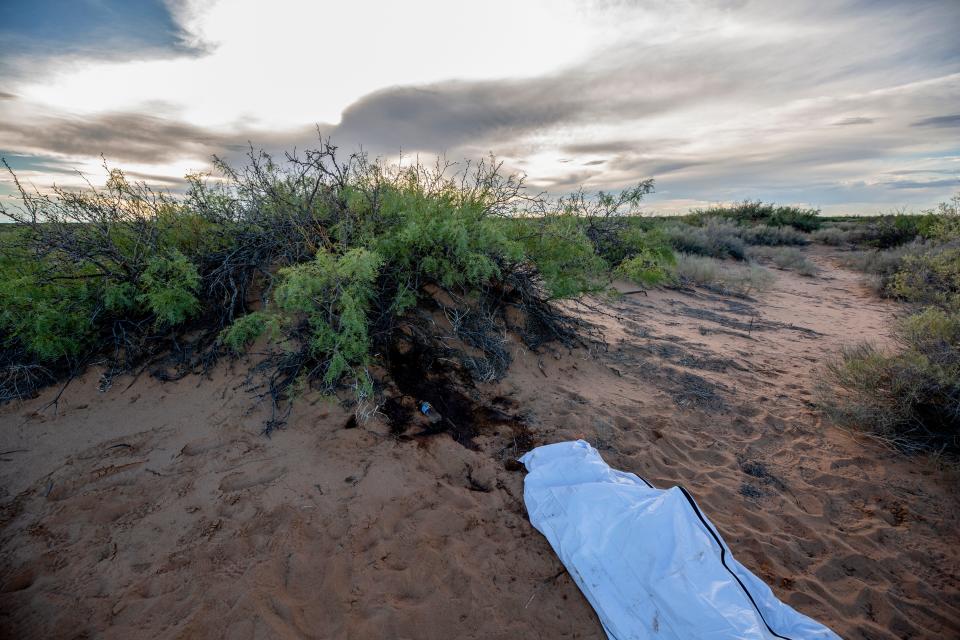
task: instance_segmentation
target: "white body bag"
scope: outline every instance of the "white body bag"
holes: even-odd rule
[[[544,535],[597,614],[610,640],[775,640],[840,639],[834,632],[778,600],[765,583],[736,561],[718,533],[684,488],[657,489],[636,475],[611,469],[588,443],[581,441],[552,444],[534,449],[520,459],[529,472],[525,479],[524,500],[532,525]]]

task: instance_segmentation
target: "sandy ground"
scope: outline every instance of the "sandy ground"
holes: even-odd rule
[[[219,369],[211,379],[117,381],[107,393],[98,393],[96,372],[70,384],[56,406],[42,410],[58,390],[0,412],[0,636],[15,638],[603,638],[598,621],[542,537],[528,524],[522,501],[523,474],[508,463],[524,446],[514,425],[490,426],[467,448],[447,435],[397,438],[379,418],[351,429],[344,408],[308,397],[298,404],[288,427],[269,439],[258,435],[264,414],[251,406],[240,364]],[[749,302],[699,291],[658,291],[601,304],[608,350],[517,352],[509,378],[480,392],[525,425],[537,445],[581,436],[597,446],[611,465],[639,473],[662,488],[681,483],[691,491],[743,563],[766,580],[783,600],[849,638],[960,638],[960,535],[956,479],[923,458],[909,459],[824,423],[811,403],[822,363],[845,343],[867,338],[884,343],[896,307],[872,297],[854,274],[835,268],[827,254],[818,253],[821,275],[811,279],[780,271],[774,289]]]

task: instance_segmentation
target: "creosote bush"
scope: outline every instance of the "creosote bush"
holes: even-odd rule
[[[552,302],[606,289],[615,275],[650,287],[671,278],[674,256],[664,237],[636,222],[637,204],[654,188],[651,179],[616,194],[576,194],[555,200],[527,191],[522,176],[507,174],[495,160],[460,165],[386,164],[357,153],[341,159],[328,141],[317,148],[279,160],[251,148],[246,166],[235,168],[217,160],[222,177],[188,176],[189,191],[179,198],[155,192],[113,170],[105,188],[40,194],[21,189],[21,205],[0,211],[15,222],[0,235],[0,400],[31,394],[37,385],[77,371],[93,361],[104,361],[111,375],[151,362],[165,379],[207,369],[220,353],[240,354],[265,335],[268,348],[256,370],[266,378],[264,394],[276,408],[301,389],[314,388],[329,394],[348,386],[360,402],[370,399],[375,390],[374,368],[390,370],[389,358],[405,352],[435,353],[435,360],[458,362],[462,375],[484,380],[502,375],[510,359],[502,335],[512,329],[533,349],[548,340],[575,341],[582,325]],[[446,315],[464,348],[452,347],[438,329],[436,314]],[[524,323],[514,327],[509,309],[517,310]],[[268,428],[283,421],[276,413]]]

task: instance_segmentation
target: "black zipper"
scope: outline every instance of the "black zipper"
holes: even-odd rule
[[[782,640],[792,640],[791,638],[777,633],[769,624],[764,617],[754,598],[740,578],[726,563],[726,550],[724,545],[718,535],[706,520],[690,493],[682,486],[678,487],[703,525],[710,534],[720,548],[720,554],[721,563],[731,576],[737,581],[757,612],[761,620],[772,635]],[[636,476],[649,487],[656,488],[644,478]]]

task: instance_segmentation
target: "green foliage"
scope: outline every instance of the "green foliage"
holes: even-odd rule
[[[910,302],[960,310],[960,247],[945,247],[918,254],[904,256],[888,287],[891,294]]]
[[[70,285],[42,284],[32,273],[15,276],[8,271],[0,274],[0,339],[9,347],[13,341],[20,341],[28,351],[41,361],[46,362],[77,357],[91,339],[94,320],[94,310],[90,289],[85,282],[76,282]]]
[[[548,296],[552,299],[561,299],[574,297],[584,292],[600,290],[603,286],[599,280],[608,268],[607,263],[596,253],[595,248],[588,237],[582,220],[573,214],[562,214],[540,220],[518,220],[511,223],[513,234],[523,246],[524,252],[537,267],[542,276]]]
[[[676,258],[665,236],[660,230],[644,231],[634,228],[623,233],[625,243],[630,249],[628,257],[621,261],[615,270],[616,274],[643,286],[649,287],[658,285],[673,279],[675,274]]]
[[[104,287],[103,300],[104,307],[107,311],[120,314],[136,310],[138,298],[137,288],[132,284],[128,282],[113,283],[107,282]]]
[[[944,242],[960,239],[960,192],[952,197],[949,201],[940,203],[936,211],[927,212],[922,221],[918,226],[918,232],[925,237]]]
[[[810,243],[809,235],[788,226],[773,226],[765,224],[756,224],[754,225],[741,225],[738,230],[739,237],[748,245],[778,246],[789,245],[801,246]]]
[[[476,288],[500,276],[499,264],[505,260],[521,260],[523,256],[519,248],[506,238],[503,226],[485,212],[482,202],[463,200],[460,193],[450,185],[435,191],[428,190],[412,176],[401,175],[399,183],[382,187],[380,207],[375,216],[360,210],[358,243],[367,247],[396,269],[401,280],[413,283],[429,280],[448,288],[455,287]],[[395,309],[402,311],[413,302],[407,297],[396,302]]]
[[[945,216],[932,212],[921,214],[901,214],[828,221],[819,229],[811,234],[811,240],[818,243],[834,246],[845,246],[849,245],[884,250],[896,248],[921,239],[948,239],[952,236]]]
[[[146,305],[155,317],[159,326],[170,326],[180,324],[197,312],[201,306],[195,295],[200,285],[200,277],[195,266],[180,252],[174,248],[167,256],[150,258],[141,278],[141,292],[137,297],[138,301]]]
[[[240,354],[250,345],[266,333],[274,340],[280,337],[280,326],[279,319],[273,314],[262,311],[255,311],[238,318],[229,326],[222,331],[219,338],[221,343],[235,354]]]
[[[900,448],[910,451],[925,450],[960,452],[960,315],[935,308],[928,308],[901,321],[895,331],[902,348],[898,353],[887,354],[867,344],[845,349],[839,359],[829,365],[828,371],[832,380],[839,388],[839,394],[825,394],[822,403],[829,414],[838,422],[872,431]]]
[[[869,345],[861,345],[844,351],[841,358],[830,365],[829,372],[839,391],[835,396],[825,394],[824,407],[837,421],[874,431],[897,446],[910,451],[922,449],[960,453],[960,248],[954,227],[957,199],[941,206],[938,214],[891,218],[883,224],[895,228],[899,219],[910,221],[901,225],[902,236],[890,232],[887,237],[925,236],[927,241],[916,240],[885,250],[855,254],[853,265],[876,275],[883,293],[923,307],[899,322],[895,334],[901,348],[897,353],[884,353]],[[876,242],[876,234],[867,237],[867,242]]]
[[[62,370],[68,360],[110,359],[112,370],[121,370],[167,346],[171,334],[192,347],[177,350],[181,372],[207,365],[220,347],[238,354],[266,332],[272,341],[284,343],[269,383],[274,402],[311,385],[328,392],[345,383],[355,388],[359,400],[371,392],[370,366],[409,334],[402,332],[440,306],[457,318],[456,332],[469,346],[509,362],[501,345],[506,305],[534,315],[520,336],[531,345],[569,335],[572,324],[549,302],[606,288],[615,267],[648,286],[666,279],[673,256],[667,243],[633,219],[638,203],[654,186],[648,179],[619,193],[576,194],[554,201],[525,192],[522,176],[507,175],[493,159],[457,169],[451,165],[393,167],[360,155],[337,159],[334,147],[325,141],[320,148],[288,156],[284,164],[251,149],[248,165],[238,170],[216,160],[226,179],[214,181],[192,174],[185,198],[175,198],[127,180],[121,171],[111,171],[105,188],[79,192],[58,189],[44,195],[21,190],[21,206],[0,212],[17,223],[1,236],[9,248],[0,257],[0,369],[40,360]],[[500,363],[492,369],[464,360],[467,370],[502,371]],[[249,306],[258,294],[262,310],[251,313]]]
[[[41,362],[72,359],[77,356],[90,340],[96,314],[95,299],[89,283],[82,273],[74,269],[61,280],[49,280],[43,277],[42,265],[22,249],[23,234],[7,233],[0,240],[0,350],[15,348],[18,343]]]
[[[897,329],[897,336],[906,345],[939,361],[937,354],[960,346],[960,314],[947,312],[939,308],[929,307],[918,313],[908,316],[899,322]]]
[[[919,216],[901,215],[895,215],[881,217],[862,241],[866,244],[881,249],[896,247],[912,241],[921,235],[920,231],[923,226],[924,219]]]
[[[819,228],[822,222],[819,210],[811,209],[804,209],[792,206],[783,206],[757,201],[744,201],[733,205],[691,210],[688,220],[695,221],[716,217],[729,219],[743,223],[760,223],[771,226],[789,226],[804,232],[810,232]]]
[[[376,292],[374,286],[384,259],[377,253],[361,248],[354,248],[339,257],[322,250],[312,262],[287,268],[280,272],[281,280],[275,296],[277,309],[288,314],[303,314],[309,326],[308,344],[312,355],[324,363],[323,382],[333,385],[349,372],[366,384],[365,368],[369,365],[370,353],[369,320],[367,315]]]

